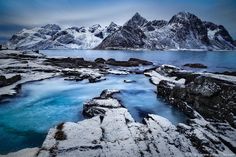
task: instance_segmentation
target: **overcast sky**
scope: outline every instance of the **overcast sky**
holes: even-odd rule
[[[0,40],[2,41],[8,39],[13,34],[24,28],[30,28],[35,26],[39,26],[51,23],[59,24],[63,27],[76,26],[78,27],[83,26],[89,26],[95,24],[107,25],[112,21],[121,25],[134,15],[137,12],[149,20],[160,19],[168,20],[175,14],[181,11],[187,11],[193,13],[203,20],[211,21],[217,24],[221,24],[225,26],[233,37],[236,39],[236,0],[0,0]]]

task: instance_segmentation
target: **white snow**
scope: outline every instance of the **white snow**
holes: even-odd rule
[[[236,76],[232,76],[220,74],[206,73],[198,73],[204,76],[210,77],[222,80],[231,82],[236,84]]]
[[[129,74],[129,72],[122,70],[108,69],[110,70],[107,70],[108,73],[118,75],[125,75]]]
[[[197,156],[201,156],[188,139],[184,136],[179,134],[176,130],[175,126],[171,124],[168,120],[159,116],[149,115],[151,119],[145,119],[146,124],[136,123],[129,113],[126,108],[119,108],[115,109],[111,109],[107,110],[102,121],[98,116],[76,123],[68,122],[64,124],[62,130],[66,136],[66,140],[58,141],[54,142],[54,136],[56,131],[50,131],[42,147],[43,148],[38,155],[42,156],[52,148],[56,148],[57,156],[63,157],[68,156],[102,156],[106,157],[115,156],[113,157],[134,156],[141,157],[143,155],[148,157],[159,156],[190,156],[192,152]],[[177,141],[175,145],[175,141]],[[185,154],[189,153],[189,155]]]
[[[68,68],[62,69],[65,71],[70,71],[77,72],[81,74],[81,77],[86,76],[91,76],[93,78],[100,78],[104,76],[99,70],[100,69],[85,68],[76,68],[72,69]]]
[[[157,72],[153,70],[152,71],[146,72],[143,74],[150,76],[152,81],[155,85],[158,85],[160,82],[161,81],[163,80],[175,83],[180,85],[184,85],[185,83],[185,79],[181,78],[183,79],[176,80],[176,77],[170,77],[162,75]]]
[[[210,39],[214,39],[215,35],[219,30],[219,29],[212,30],[208,29],[207,34],[208,32],[208,38]]]
[[[46,28],[38,27],[30,29],[24,29],[16,34],[19,39],[15,40],[12,43],[11,41],[7,42],[7,46],[12,49],[18,48],[23,49],[77,49],[91,49],[95,47],[102,42],[102,40],[108,36],[111,32],[107,32],[109,27],[114,27],[111,29],[115,29],[115,30],[119,28],[118,26],[113,24],[114,25],[112,25],[108,27],[102,27],[99,25],[94,25],[90,27],[84,27],[76,28],[78,27],[67,28],[63,30],[54,30],[52,31],[57,31],[55,35],[53,36],[45,34],[41,32],[46,32],[53,28]],[[65,40],[67,35],[71,38],[72,36],[73,41],[68,43],[69,42]],[[102,34],[102,38],[96,36],[96,34],[100,33],[101,32]]]
[[[121,105],[117,99],[109,98],[107,99],[93,99],[87,103],[88,107],[91,103],[92,105],[95,104],[99,107],[112,107],[114,108],[121,107]]]

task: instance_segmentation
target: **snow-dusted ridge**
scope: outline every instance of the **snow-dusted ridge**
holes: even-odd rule
[[[40,27],[29,29],[24,29],[12,36],[12,37],[6,44],[9,49],[31,49],[35,50],[42,49],[112,49],[137,50],[135,49],[149,50],[173,50],[178,51],[189,50],[193,51],[212,50],[236,50],[236,43],[225,28],[224,26],[215,24],[211,22],[202,21],[199,17],[187,12],[179,12],[168,21],[160,20],[149,21],[137,13],[122,26],[119,26],[112,21],[109,26],[103,27],[98,24],[96,24],[90,27],[71,27],[63,30],[60,26],[54,24],[50,24]]]
[[[221,25],[217,25],[210,22],[206,22],[202,20],[196,16],[190,13],[186,12],[180,12],[173,16],[169,21],[157,20],[152,21],[148,21],[139,14],[137,13],[127,22],[119,30],[104,39],[102,43],[98,45],[97,49],[139,49],[162,50],[209,50],[235,50],[235,43],[234,41],[226,29]]]
[[[103,27],[98,24],[94,25],[90,27],[72,27],[64,29],[64,30],[59,26],[55,24],[49,24],[41,27],[37,27],[30,29],[24,29],[21,31],[13,35],[9,41],[6,44],[9,49],[15,49],[24,50],[28,49],[32,50],[45,49],[91,49],[95,47],[100,43],[102,42],[102,40],[110,34],[119,29],[119,26],[112,22],[109,26]]]

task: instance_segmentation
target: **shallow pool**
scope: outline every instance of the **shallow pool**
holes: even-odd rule
[[[84,119],[82,112],[83,103],[88,100],[100,94],[105,89],[117,89],[122,90],[120,94],[116,95],[128,109],[136,121],[140,121],[149,113],[157,114],[167,118],[175,124],[180,122],[184,122],[186,119],[185,115],[176,109],[166,103],[160,98],[155,95],[156,87],[150,83],[148,78],[143,75],[123,75],[118,76],[110,75],[106,76],[107,80],[96,83],[89,83],[85,80],[80,82],[66,81],[62,78],[56,78],[25,84],[22,87],[19,95],[0,104],[0,154],[18,150],[23,148],[30,147],[40,146],[45,138],[48,129],[59,123],[67,121],[73,121],[75,122]],[[124,83],[124,79],[135,80],[137,82],[129,83]]]

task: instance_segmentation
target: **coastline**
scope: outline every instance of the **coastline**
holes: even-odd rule
[[[70,59],[64,59],[60,58],[52,60],[48,59],[50,58],[33,59],[28,56],[25,58],[15,58],[16,60],[21,59],[18,63],[25,59],[29,62],[23,64],[30,64],[28,73],[22,75],[29,78],[28,79],[24,79],[6,87],[4,91],[8,91],[13,92],[18,85],[42,79],[45,79],[58,76],[68,77],[72,80],[80,79],[89,79],[91,83],[95,83],[98,81],[102,81],[106,74],[124,74],[124,72],[119,69],[114,69],[109,65],[107,70],[105,65],[109,64],[118,66],[125,65],[123,69],[128,68],[125,66],[129,66],[138,65],[130,61],[123,62],[114,60],[106,61],[99,59],[97,63],[79,59],[80,58]],[[170,130],[170,134],[179,134],[183,137],[182,141],[188,141],[190,146],[190,152],[186,152],[177,146],[174,146],[180,151],[171,150],[176,156],[179,152],[186,153],[196,153],[200,155],[206,153],[212,153],[210,152],[201,152],[201,150],[196,150],[197,147],[193,144],[195,141],[191,144],[189,135],[194,134],[191,131],[191,127],[193,130],[197,129],[202,134],[204,138],[197,142],[203,142],[208,138],[206,134],[212,136],[216,143],[211,139],[206,141],[210,144],[210,149],[206,144],[204,146],[215,153],[219,153],[221,151],[217,147],[218,144],[224,147],[226,152],[230,153],[235,142],[236,141],[231,141],[229,148],[225,143],[229,142],[229,139],[226,139],[222,134],[221,137],[214,133],[214,131],[208,130],[208,126],[213,130],[220,129],[212,126],[212,122],[205,119],[197,112],[190,106],[184,106],[189,109],[194,117],[189,124],[179,124],[177,128],[173,129],[174,126],[168,122],[162,125],[161,121],[166,121],[166,119],[153,115],[149,115],[145,120],[147,124],[154,120],[153,124],[157,123],[162,129],[167,123]],[[69,145],[62,148],[58,147],[53,150],[51,154],[58,153],[67,153],[67,149],[69,150],[75,147],[69,147],[70,144],[73,144],[73,139],[66,139],[62,140],[58,139],[54,139],[56,132],[62,130],[68,137],[72,133],[74,137],[79,136],[71,130],[71,126],[79,124],[90,125],[88,122],[95,120],[101,123],[99,119],[103,116],[107,116],[111,121],[111,123],[114,123],[111,116],[108,116],[113,107],[106,107],[105,111],[101,111],[105,108],[98,103],[91,106],[96,108],[91,108],[91,113],[95,114],[92,119],[86,119],[82,121],[75,124],[70,122],[66,123],[65,128],[59,129],[58,130],[58,126],[50,130],[44,144],[41,149],[36,148],[30,149],[23,151],[23,155],[30,154],[30,156],[40,155],[45,156],[50,155],[50,149],[55,147],[50,143],[55,140],[60,143],[66,142]],[[192,75],[200,75],[212,78],[213,75],[205,73],[193,73],[186,71],[180,69],[174,66],[163,65],[163,69],[159,69],[155,67],[148,69],[143,70],[140,74],[145,74],[149,71],[154,71],[147,75],[151,76],[152,82],[156,85],[164,81],[169,82],[170,88],[172,90],[173,85],[184,86],[187,79],[185,77],[185,81],[178,79],[177,81],[175,76],[169,76],[169,71],[173,71],[177,73],[186,73]],[[85,146],[89,145],[89,147],[86,147],[87,153],[90,151],[98,153],[93,148],[95,144],[87,141],[83,141]],[[133,126],[141,126],[142,129],[147,127],[145,123],[143,124],[137,123],[132,120],[129,115],[128,118],[132,122],[131,124],[127,123],[124,128],[128,125]],[[93,98],[96,99],[101,99],[105,101],[113,98],[111,93],[107,95],[107,93],[99,98]],[[14,66],[13,70],[27,70],[20,63],[20,66]],[[112,116],[117,115],[119,120],[120,118],[124,118],[117,113],[115,108],[112,112]],[[143,139],[145,142],[149,142],[154,144],[159,142],[155,141],[153,143],[151,139],[147,140]],[[125,74],[129,75],[127,74],[134,72],[134,71],[126,69]],[[224,75],[220,75],[216,74],[213,76],[220,76],[214,79],[221,79]],[[165,129],[163,130],[159,130],[160,135],[164,135]],[[138,63],[149,63],[142,60],[137,60]],[[68,62],[73,65],[69,65],[75,68],[66,68],[69,64]],[[98,128],[94,127],[90,128],[92,132]],[[166,147],[171,147],[171,144],[165,143]],[[69,153],[78,153],[76,148],[75,150]],[[188,131],[189,134],[185,134],[181,131]],[[78,146],[83,150],[80,152],[84,152],[84,147]],[[22,151],[20,151],[15,154],[18,155],[22,153]],[[121,153],[130,153],[127,149],[126,151]],[[189,114],[186,110],[182,110],[187,114]],[[99,153],[103,148],[99,147]],[[34,74],[36,75],[32,77],[28,76]],[[135,136],[140,136],[143,134],[137,134]],[[19,54],[19,51],[15,51],[15,53]],[[113,101],[109,105],[114,105]],[[118,141],[123,139],[118,137]],[[106,133],[110,134],[112,132],[109,131]],[[51,73],[46,71],[55,71]],[[236,78],[236,77],[226,77],[228,78]],[[122,112],[127,109],[122,109],[121,108]],[[140,151],[140,149],[136,149],[135,151]],[[151,153],[145,151],[142,153]],[[130,114],[126,110],[126,114]],[[229,124],[225,123],[229,128]],[[196,138],[200,138],[197,134]],[[156,151],[154,147],[152,151]],[[227,132],[222,132],[227,135]],[[5,67],[12,67],[10,65]],[[222,80],[225,81],[231,81],[229,80]],[[45,67],[51,67],[48,69]],[[42,74],[48,74],[43,76]],[[42,76],[40,77],[34,77],[36,76]],[[129,144],[128,142],[123,144]],[[234,80],[232,83],[235,84]],[[15,92],[12,93],[14,96]],[[80,131],[84,132],[83,129]],[[38,71],[41,69],[43,71]],[[0,89],[4,89],[4,87]],[[113,136],[110,138],[114,138]],[[101,67],[99,66],[104,65]],[[68,128],[69,130],[65,129]],[[99,142],[103,143],[102,141]]]

